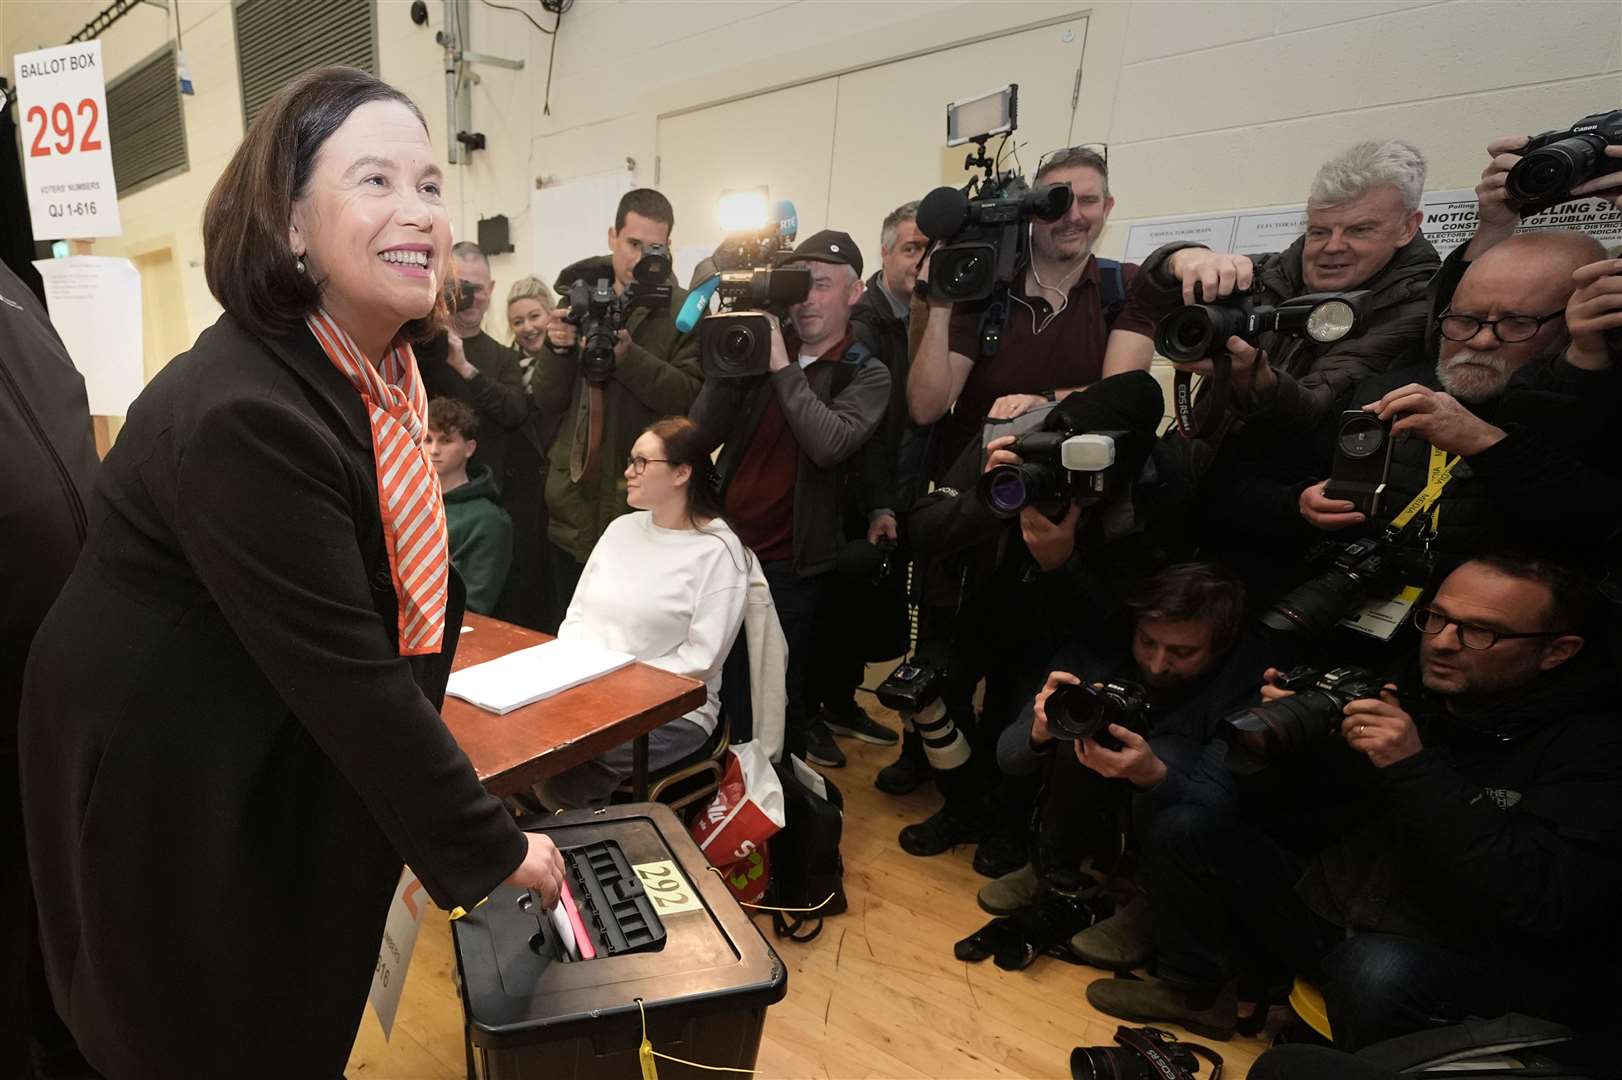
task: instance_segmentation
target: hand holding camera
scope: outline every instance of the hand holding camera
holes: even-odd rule
[[[1043,686],[1034,699],[1033,712],[1033,722],[1030,740],[1032,747],[1042,747],[1058,738],[1049,724],[1045,705],[1054,693],[1064,686],[1081,686],[1081,680],[1071,673],[1062,671],[1050,672]]]
[[[1366,515],[1358,511],[1354,503],[1348,500],[1329,498],[1324,491],[1330,482],[1326,480],[1303,490],[1297,502],[1301,516],[1315,528],[1326,531],[1336,531],[1362,524],[1367,520]]]
[[[1412,717],[1403,709],[1390,684],[1380,690],[1379,698],[1361,698],[1344,705],[1341,733],[1348,745],[1362,753],[1377,767],[1383,768],[1412,756],[1424,748]]]
[[[577,345],[579,337],[578,328],[573,324],[563,319],[561,315],[552,319],[546,331],[548,341],[556,351],[565,351],[573,349]]]
[[[768,372],[774,373],[786,369],[790,363],[782,333],[780,321],[776,315],[767,311],[763,316],[770,328]]]
[[[1363,410],[1391,423],[1391,434],[1412,431],[1431,445],[1450,454],[1470,455],[1481,453],[1506,437],[1505,431],[1476,416],[1450,394],[1434,390],[1417,383],[1411,383],[1389,392],[1378,401],[1364,406]]]
[[[1141,789],[1154,788],[1166,778],[1167,767],[1140,734],[1121,724],[1111,723],[1106,732],[1118,745],[1120,749],[1113,749],[1093,739],[1078,740],[1075,744],[1075,754],[1079,762],[1101,776],[1111,779],[1123,779]]]
[[[1069,560],[1075,549],[1075,529],[1081,508],[1079,503],[1072,501],[1063,517],[1055,523],[1045,512],[1030,504],[1020,510],[1019,515],[1022,539],[1033,558],[1043,572],[1050,572],[1061,567]]]
[[[1216,252],[1205,248],[1186,248],[1174,252],[1167,261],[1167,269],[1181,284],[1184,303],[1188,305],[1213,300],[1238,292],[1247,293],[1252,286],[1254,266],[1249,256]]]
[[[1611,366],[1613,353],[1622,351],[1622,259],[1606,259],[1579,268],[1573,275],[1578,287],[1568,302],[1565,322],[1572,338],[1565,357],[1573,366],[1589,370],[1603,370]],[[1622,172],[1616,177],[1622,181]]]

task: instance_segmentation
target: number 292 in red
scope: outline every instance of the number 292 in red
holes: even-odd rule
[[[80,100],[76,106],[64,101],[55,103],[48,109],[41,105],[33,105],[26,111],[25,124],[36,125],[30,143],[29,157],[47,157],[53,154],[66,155],[79,151],[95,151],[103,148],[103,143],[96,135],[99,119],[99,107],[94,99],[87,97]]]

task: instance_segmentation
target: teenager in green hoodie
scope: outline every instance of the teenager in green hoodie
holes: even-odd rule
[[[469,475],[468,462],[477,449],[478,416],[468,404],[454,399],[440,397],[429,402],[426,448],[439,478],[445,503],[451,562],[463,579],[467,590],[466,606],[470,611],[489,615],[494,609],[511,566],[513,550],[513,526],[509,515],[495,502],[496,490],[490,467],[480,465]]]

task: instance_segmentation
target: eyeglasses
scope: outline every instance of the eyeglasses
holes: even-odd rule
[[[1449,625],[1457,626],[1461,644],[1466,648],[1479,651],[1489,649],[1499,641],[1563,636],[1568,631],[1551,631],[1522,633],[1499,631],[1482,625],[1461,622],[1432,607],[1415,608],[1413,619],[1416,629],[1428,636],[1437,635]]]
[[[1517,343],[1529,340],[1537,334],[1544,324],[1564,314],[1563,308],[1544,316],[1509,315],[1493,320],[1480,319],[1473,316],[1445,312],[1437,319],[1443,337],[1456,342],[1468,341],[1478,333],[1482,327],[1490,327],[1498,340],[1503,343]]]
[[[1079,151],[1085,151],[1098,157],[1104,166],[1104,170],[1107,174],[1108,158],[1108,144],[1100,142],[1080,144],[1074,146],[1048,151],[1039,158],[1036,175],[1040,175],[1054,159]],[[1087,164],[1084,160],[1072,164]]]
[[[632,471],[633,475],[639,476],[643,475],[648,464],[653,462],[668,463],[668,459],[649,458],[635,455],[627,457],[626,466]]]

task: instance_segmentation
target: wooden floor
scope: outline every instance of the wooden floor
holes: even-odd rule
[[[896,755],[894,750],[842,739],[851,764],[843,770],[827,770],[846,798],[843,851],[850,913],[828,921],[821,936],[809,945],[775,944],[789,969],[788,996],[769,1011],[756,1071],[764,1078],[1067,1078],[1070,1049],[1078,1045],[1110,1045],[1118,1023],[1092,1010],[1082,993],[1086,984],[1104,973],[1046,958],[1020,973],[1003,972],[991,963],[965,964],[953,958],[952,944],[987,922],[974,897],[985,880],[973,872],[967,847],[929,860],[908,856],[897,847],[897,831],[935,810],[939,800],[929,785],[905,799],[884,795],[872,787],[873,774]],[[350,1080],[461,1080],[465,1076],[459,1001],[452,983],[453,958],[448,925],[436,912],[422,929],[391,1042],[368,1007],[346,1072]],[[1264,1043],[1239,1039],[1211,1044],[1226,1058],[1228,1077],[1243,1077]],[[888,724],[897,721],[868,698],[868,710]],[[770,940],[770,919],[757,915],[757,923]]]

